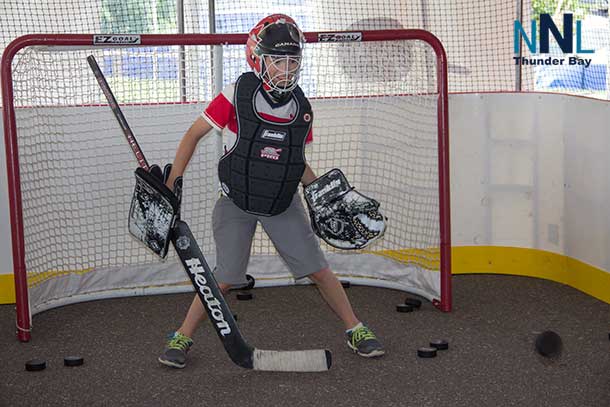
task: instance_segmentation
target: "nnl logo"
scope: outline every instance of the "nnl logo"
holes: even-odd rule
[[[563,14],[563,37],[549,14],[540,14],[540,53],[549,53],[549,32],[552,34],[560,48],[565,53],[573,53],[573,14]],[[537,24],[536,20],[531,20],[531,40],[526,33],[521,23],[517,19],[514,22],[514,53],[518,54],[520,50],[520,37],[522,37],[527,45],[531,53],[537,53],[537,43],[536,39],[537,31]],[[594,50],[582,49],[582,21],[576,20],[576,53],[594,53]]]

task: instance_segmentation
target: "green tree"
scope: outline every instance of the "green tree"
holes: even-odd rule
[[[534,12],[534,17],[538,22],[540,14],[548,14],[552,15],[566,13],[570,12],[570,13],[574,14],[575,19],[581,19],[588,14],[592,6],[591,4],[581,2],[581,0],[532,0],[532,8]]]
[[[177,32],[177,25],[176,0],[157,0],[157,17],[158,31],[161,33],[168,33]]]
[[[101,28],[106,33],[124,34],[133,33],[169,33],[176,32],[177,23],[176,18],[176,0],[102,0],[102,15]]]

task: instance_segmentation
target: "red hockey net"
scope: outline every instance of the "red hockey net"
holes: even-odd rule
[[[185,276],[174,256],[162,263],[128,234],[126,223],[137,164],[86,62],[87,55],[95,55],[149,163],[171,163],[181,136],[213,96],[247,69],[244,57],[245,35],[151,35],[98,38],[100,44],[94,46],[94,35],[32,35],[15,40],[5,51],[2,64],[4,124],[9,178],[14,266],[16,276],[19,338],[29,339],[32,314],[60,305],[99,298],[190,290]],[[447,68],[443,46],[432,34],[421,30],[388,30],[341,33],[308,33],[301,86],[314,108],[314,142],[307,154],[308,162],[319,175],[337,166],[360,191],[379,200],[389,225],[384,239],[364,251],[346,253],[324,246],[333,269],[339,276],[358,283],[401,289],[425,296],[447,312],[450,308],[449,207],[447,94]],[[188,222],[211,265],[215,264],[210,212],[218,195],[217,161],[221,153],[219,136],[204,137],[186,172],[182,217]],[[256,277],[258,286],[294,283],[284,265],[278,260],[271,243],[260,229],[253,246],[249,273]],[[101,44],[109,40],[123,42],[122,46]]]

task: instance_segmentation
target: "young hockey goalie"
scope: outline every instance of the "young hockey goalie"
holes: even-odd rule
[[[171,189],[176,179],[182,176],[198,142],[214,128],[222,132],[225,155],[219,160],[218,171],[222,193],[214,207],[212,223],[217,257],[217,263],[214,276],[224,294],[233,286],[246,284],[246,270],[256,226],[259,221],[296,279],[308,278],[314,282],[326,302],[343,323],[348,347],[363,357],[376,357],[385,354],[384,349],[375,335],[355,314],[340,282],[331,270],[315,236],[297,191],[300,184],[305,187],[317,180],[305,157],[305,144],[312,142],[313,113],[309,102],[298,85],[304,38],[294,20],[286,15],[274,14],[263,19],[250,31],[246,49],[246,59],[253,71],[241,75],[235,83],[228,86],[212,100],[203,113],[197,118],[181,140],[166,185]],[[195,296],[182,325],[170,335],[164,353],[157,359],[163,364],[178,368],[185,367],[187,353],[194,343],[190,338],[206,315],[199,297]],[[343,248],[359,248],[382,235],[385,228],[384,219],[376,212],[378,205],[363,204],[368,198],[364,197],[358,201],[364,211],[350,218],[359,218],[346,231],[351,230],[347,239],[352,242]],[[314,222],[321,221],[315,228],[337,244],[342,235],[330,225],[336,225],[323,210],[320,216],[314,214],[318,200],[308,200]],[[342,203],[336,203],[344,194],[334,194],[332,198],[337,207],[346,208]],[[319,197],[320,190],[315,190],[310,197]],[[338,220],[347,218],[339,215]]]

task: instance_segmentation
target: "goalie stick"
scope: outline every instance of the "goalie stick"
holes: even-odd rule
[[[215,279],[212,272],[186,222],[178,219],[172,230],[172,243],[198,295],[219,338],[231,360],[242,368],[265,371],[312,372],[329,370],[332,362],[331,351],[322,349],[293,351],[260,350],[249,345],[243,337]],[[90,55],[87,60],[138,162],[141,167],[148,171],[149,166],[106,80],[93,55]]]

